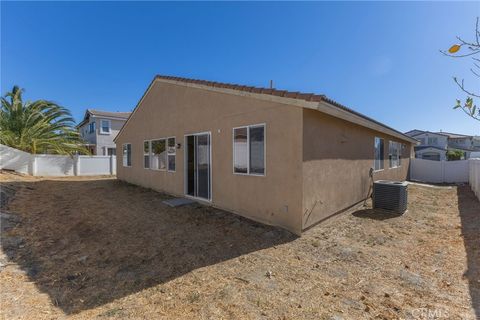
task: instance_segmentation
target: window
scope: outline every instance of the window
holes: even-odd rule
[[[248,174],[248,130],[247,126],[242,128],[238,128],[234,129],[234,173],[243,173]]]
[[[404,154],[406,147],[406,145],[402,143],[401,145],[400,143],[400,148],[401,148],[399,153],[399,157],[398,164],[400,167],[402,164],[402,155]]]
[[[150,168],[150,162],[151,146],[151,142],[149,141],[144,141],[144,168],[146,169]]]
[[[100,123],[101,124],[100,133],[107,134],[111,133],[110,132],[110,120],[101,120]]]
[[[167,156],[166,143],[166,139],[161,139],[157,140],[152,140],[151,143],[151,166],[150,164],[151,169],[160,170],[165,170],[167,167]]]
[[[168,138],[168,143],[167,154],[168,160],[168,171],[173,172],[175,171],[175,166],[176,148],[176,144],[175,137]]]
[[[383,170],[384,168],[384,140],[381,138],[375,137],[374,144],[374,170]]]
[[[116,155],[116,148],[106,147],[101,148],[103,149],[103,155],[114,156]]]
[[[234,173],[257,175],[265,175],[265,125],[253,125],[251,126],[241,127],[233,129],[233,141],[234,163]]]
[[[425,145],[425,138],[420,138],[419,141],[420,139],[420,144],[423,145]]]
[[[123,159],[122,159],[124,168],[125,167],[130,167],[131,165],[131,144],[129,143],[125,143],[127,144],[123,144]]]
[[[428,145],[437,145],[438,141],[438,138],[436,137],[429,137],[428,140]]]
[[[95,131],[95,122],[91,122],[89,125],[89,133],[94,133]]]
[[[389,167],[392,168],[398,167],[401,165],[400,164],[401,144],[399,142],[389,141]]]

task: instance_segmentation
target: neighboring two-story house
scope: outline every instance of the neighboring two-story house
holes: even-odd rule
[[[477,137],[446,132],[432,132],[419,130],[415,129],[405,133],[407,135],[419,141],[419,145],[415,146],[415,157],[417,158],[440,161],[441,160],[447,160],[447,151],[452,150],[463,152],[463,159],[469,159],[471,151],[480,151],[480,144],[477,145]]]
[[[80,135],[86,143],[86,146],[93,155],[116,155],[116,146],[113,140],[116,136],[130,115],[130,112],[112,112],[87,109],[83,120],[77,125]]]
[[[480,136],[474,136],[473,139],[473,147],[475,151],[480,151]]]

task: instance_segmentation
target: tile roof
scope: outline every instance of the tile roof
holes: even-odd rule
[[[212,87],[230,89],[249,92],[262,94],[266,94],[276,96],[288,98],[299,99],[307,101],[319,102],[324,101],[331,102],[335,102],[322,94],[296,92],[285,90],[278,90],[274,88],[267,88],[225,83],[203,80],[161,75],[157,75],[156,78],[161,79],[204,85]],[[344,106],[344,108],[350,109]]]
[[[298,92],[294,92],[286,90],[278,90],[274,88],[266,88],[242,85],[195,79],[172,76],[160,75],[156,75],[155,79],[160,79],[208,86],[216,88],[222,88],[248,92],[275,96],[287,98],[298,99],[311,102],[325,102],[329,104],[370,121],[390,130],[391,130],[410,140],[412,138],[405,134],[367,116],[341,104],[323,94],[306,93]]]

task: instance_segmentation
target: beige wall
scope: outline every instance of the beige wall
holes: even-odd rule
[[[388,144],[390,140],[408,143],[370,129],[309,109],[251,97],[207,90],[170,83],[155,81],[117,139],[117,178],[136,184],[180,196],[184,196],[184,135],[211,131],[212,151],[212,205],[219,207],[267,224],[278,225],[298,234],[304,229],[363,200],[368,194],[370,185],[369,170],[373,165],[374,136],[385,138],[385,170],[374,173],[374,179],[406,180],[408,173],[409,159],[412,153],[412,147],[409,143],[404,151],[402,167],[388,169]],[[266,123],[266,177],[233,175],[233,154],[232,131],[233,127]],[[163,138],[174,136],[183,147],[177,149],[176,162],[176,172],[157,171],[143,168],[143,140]],[[132,167],[122,167],[122,143],[132,143]]]
[[[300,233],[302,224],[302,108],[289,106],[278,103],[155,81],[117,140],[117,178],[142,186],[177,195],[184,195],[184,134],[211,131],[212,145],[212,205],[226,209],[265,223],[281,226],[296,233]],[[232,129],[239,126],[266,123],[266,177],[233,175]],[[182,146],[177,152],[175,173],[143,169],[143,140],[174,136]],[[132,143],[132,167],[122,167],[122,143]]]
[[[303,228],[306,228],[326,218],[359,202],[366,198],[370,187],[369,169],[373,167],[374,143],[374,137],[384,138],[384,146],[385,157],[384,170],[374,173],[374,180],[386,179],[393,180],[406,180],[408,172],[409,160],[412,150],[411,144],[361,126],[312,110],[304,109],[303,172]],[[402,155],[402,165],[398,168],[389,169],[388,154],[388,144],[390,140],[408,144]]]

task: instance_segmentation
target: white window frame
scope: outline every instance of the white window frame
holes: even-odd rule
[[[167,159],[167,172],[174,173],[176,172],[177,165],[176,161],[176,138],[175,136],[171,136],[166,138]],[[169,156],[174,156],[175,158],[175,170],[170,170],[169,167]],[[170,139],[174,139],[174,149],[175,151],[172,153],[169,152],[168,140]]]
[[[150,140],[150,169],[156,171],[167,171],[168,167],[168,146],[168,142],[167,138],[156,138]],[[166,164],[165,169],[157,168],[159,169],[153,168],[152,167],[153,148],[152,147],[153,141],[158,141],[160,140],[164,140],[165,142],[166,160]]]
[[[111,120],[105,119],[100,119],[100,134],[104,134],[108,135],[111,134]],[[104,122],[104,121],[108,123],[108,125],[109,131],[105,131],[103,130],[103,126],[102,122]]]
[[[261,177],[265,177],[267,172],[266,167],[266,161],[267,155],[266,150],[267,140],[266,123],[258,123],[260,124],[247,125],[235,127],[232,130],[232,145],[233,153],[232,151],[233,156],[232,163],[232,171],[234,175],[255,176]],[[254,173],[250,173],[250,128],[255,128],[258,127],[264,127],[264,173],[262,174]],[[235,129],[247,128],[247,173],[243,173],[235,172]]]
[[[389,164],[389,169],[392,169],[401,167],[401,162],[402,144],[399,142],[389,140],[389,153],[388,151],[389,158],[388,156]],[[397,165],[392,166],[392,162],[391,155],[392,157],[391,148],[396,148],[397,150],[397,157],[398,155]]]
[[[122,145],[122,161],[123,167],[132,167],[132,144],[130,143],[125,143],[123,144]],[[128,165],[128,157],[129,156],[125,157],[124,149],[126,145],[130,145],[130,165]]]
[[[145,169],[151,169],[151,156],[152,152],[151,151],[152,149],[151,144],[151,140],[144,140],[143,149],[143,168]],[[145,142],[148,142],[148,149],[149,163],[149,167],[147,168],[145,166],[145,156],[148,154],[145,154],[145,149],[144,151],[145,146]]]
[[[374,139],[374,155],[373,166],[374,172],[379,172],[384,170],[385,168],[385,139],[380,137],[375,136]],[[375,151],[375,140],[377,139],[381,139],[379,140],[383,141],[383,155],[382,153],[383,159],[379,160],[382,161],[382,168],[378,169],[376,169],[375,164],[376,164]]]

